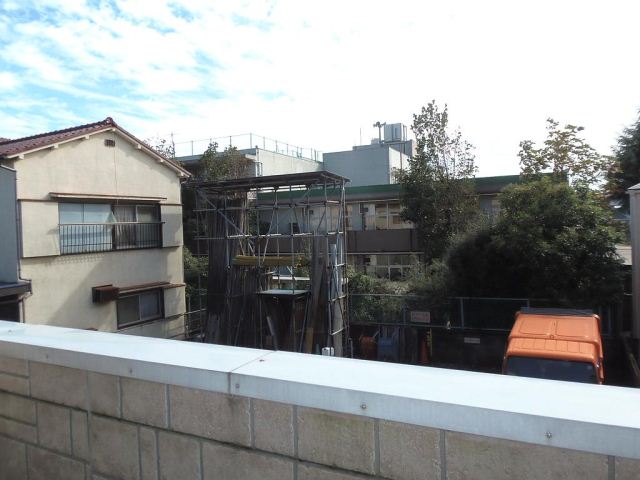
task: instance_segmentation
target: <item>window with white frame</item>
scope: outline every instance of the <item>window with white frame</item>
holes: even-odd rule
[[[418,264],[419,260],[417,254],[398,254],[392,253],[390,254],[349,254],[349,262],[356,270],[369,276],[393,280],[401,280],[406,278],[414,267]]]
[[[124,294],[119,297],[117,301],[117,324],[119,329],[139,324],[158,319],[163,318],[164,314],[164,297],[162,288],[147,291],[129,294]]]
[[[152,248],[161,246],[161,227],[159,205],[130,205],[93,203],[59,203],[60,249],[61,254],[96,252],[136,248]]]
[[[400,229],[408,229],[413,228],[413,223],[406,221],[402,221],[401,216],[402,206],[398,200],[382,201],[374,203],[360,203],[359,208],[361,213],[362,223],[360,230],[377,230]],[[352,215],[356,208],[356,204],[352,204],[350,212]]]

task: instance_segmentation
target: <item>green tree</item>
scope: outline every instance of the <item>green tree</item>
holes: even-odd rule
[[[618,298],[622,290],[621,262],[614,248],[620,237],[601,194],[587,189],[576,189],[565,182],[558,182],[548,177],[542,179],[508,187],[501,195],[501,214],[497,224],[485,227],[468,235],[450,251],[447,262],[456,294],[467,296],[524,297],[548,299],[555,303],[573,306],[591,306],[610,303]]]
[[[399,322],[402,320],[403,310],[403,302],[402,298],[395,295],[399,292],[395,290],[393,283],[386,280],[375,278],[362,273],[357,272],[350,268],[347,273],[349,293],[350,311],[351,318],[361,322],[374,322],[378,321]]]
[[[640,182],[640,115],[637,121],[630,127],[625,129],[623,133],[618,139],[617,145],[615,149],[614,161],[611,167],[607,173],[607,179],[606,190],[609,197],[625,207],[625,211],[629,211],[629,197],[626,191],[632,186]]]
[[[239,178],[253,175],[252,169],[253,161],[238,151],[237,147],[229,146],[222,152],[218,152],[218,144],[215,142],[211,142],[201,157],[196,175],[197,180],[209,181],[213,181]]]
[[[415,156],[408,161],[408,169],[395,172],[402,187],[403,220],[413,221],[417,228],[427,264],[442,256],[453,236],[465,230],[478,211],[472,180],[476,170],[474,163],[473,145],[463,139],[460,130],[449,131],[447,105],[441,112],[434,100],[422,109],[420,114],[414,114],[412,129],[417,139],[417,151]]]
[[[223,152],[218,152],[218,144],[215,142],[211,142],[201,157],[198,165],[193,169],[194,179],[198,181],[218,181],[243,177],[253,175],[252,171],[253,161],[238,151],[237,147],[227,146]],[[197,230],[197,224],[195,212],[196,204],[195,191],[187,185],[183,189],[182,193],[183,207],[183,228],[185,243],[191,245]]]
[[[532,178],[539,178],[544,173],[550,173],[555,178],[562,180],[568,179],[573,186],[583,188],[593,186],[599,183],[611,164],[611,158],[600,154],[585,141],[580,134],[585,128],[569,124],[560,129],[558,122],[550,118],[547,121],[547,138],[542,147],[536,148],[535,143],[530,140],[521,141],[519,155],[522,175]]]
[[[158,137],[154,137],[146,140],[144,142],[157,152],[169,159],[175,159],[175,145],[173,140],[168,140],[164,138]]]
[[[196,299],[199,293],[198,278],[200,277],[204,277],[200,285],[202,289],[206,289],[207,261],[207,257],[197,257],[193,255],[186,245],[183,249],[184,278],[186,285],[186,295],[191,299]]]

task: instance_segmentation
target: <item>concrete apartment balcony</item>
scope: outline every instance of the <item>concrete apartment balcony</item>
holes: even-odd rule
[[[94,479],[299,479],[353,480],[371,478],[400,479],[632,479],[640,473],[640,390],[523,378],[310,355],[199,344],[0,321],[0,478]]]
[[[349,254],[380,252],[420,252],[420,248],[416,229],[390,229],[386,230],[374,230],[352,231],[347,231],[347,250]]]

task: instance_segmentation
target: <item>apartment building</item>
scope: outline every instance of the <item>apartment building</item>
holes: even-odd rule
[[[407,139],[407,126],[398,123],[387,125],[380,125],[384,130],[384,135],[377,138],[372,139],[370,144],[353,146],[351,150],[323,153],[323,169],[350,179],[350,186],[355,187],[396,183],[395,170],[408,168],[408,161],[415,153],[415,141]]]
[[[353,146],[350,150],[326,152],[321,155],[315,150],[311,149],[305,158],[298,147],[282,149],[284,143],[275,141],[262,148],[255,147],[239,150],[245,157],[253,162],[248,175],[261,176],[323,170],[349,178],[348,186],[345,191],[346,203],[345,227],[347,234],[348,263],[358,271],[373,276],[395,280],[406,278],[410,271],[420,260],[421,250],[417,233],[413,224],[401,220],[401,186],[396,183],[395,170],[407,168],[409,159],[415,154],[416,143],[407,137],[407,127],[400,123],[380,125],[380,136],[371,140],[370,144]],[[479,199],[479,207],[487,217],[496,217],[500,210],[499,194],[508,184],[521,182],[518,175],[474,178],[475,189]],[[310,229],[324,221],[325,210],[317,208],[305,209],[301,207],[292,218],[282,215],[278,220],[278,232],[284,235]],[[196,172],[200,155],[189,155],[177,158],[186,169]],[[326,214],[330,216],[329,222],[334,222],[338,209],[329,205]],[[267,203],[273,200],[269,194],[258,197]],[[294,202],[302,193],[293,191],[291,195]],[[321,201],[322,192],[318,192],[311,200]],[[272,213],[266,210],[263,214],[266,222]],[[262,138],[253,134],[251,141]],[[205,148],[201,141],[200,148]]]
[[[32,293],[21,303],[20,319],[25,322],[163,337],[177,336],[182,332],[185,307],[183,276],[181,182],[190,174],[177,164],[163,157],[116,123],[112,118],[102,121],[18,139],[0,141],[0,164],[15,171],[19,259],[17,263],[21,278],[30,280]],[[0,257],[12,256],[3,249]],[[9,260],[0,258],[0,264]]]
[[[355,270],[372,276],[394,280],[400,280],[406,277],[412,267],[419,262],[421,254],[419,239],[414,225],[401,219],[402,206],[400,202],[401,185],[393,183],[389,184],[346,187],[346,218],[348,262]],[[479,200],[479,207],[484,215],[493,219],[499,214],[500,208],[499,194],[508,185],[522,181],[518,175],[474,178],[474,187]]]

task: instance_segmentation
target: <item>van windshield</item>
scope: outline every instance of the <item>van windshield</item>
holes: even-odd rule
[[[508,359],[505,373],[509,375],[558,380],[570,381],[584,383],[597,383],[597,378],[595,369],[593,364],[584,362],[549,359],[530,357],[523,357],[513,356]]]

